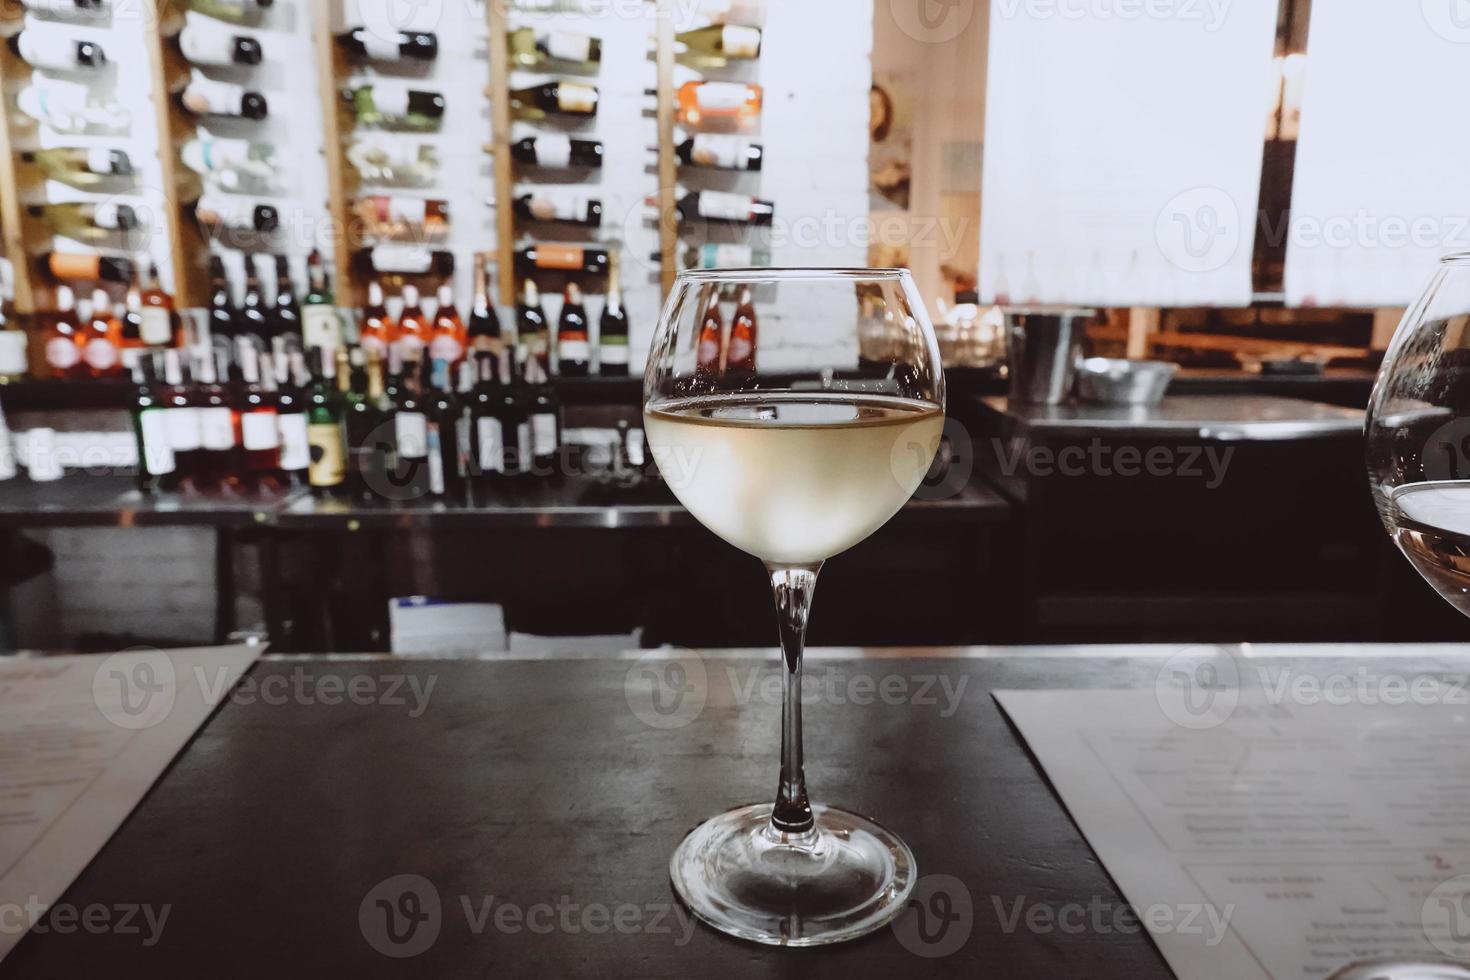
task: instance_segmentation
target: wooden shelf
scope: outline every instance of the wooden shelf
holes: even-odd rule
[[[327,207],[331,237],[331,250],[336,300],[340,305],[362,307],[365,297],[365,290],[355,264],[350,241],[349,180],[342,143],[355,126],[355,120],[345,108],[341,92],[347,69],[345,57],[334,40],[332,10],[335,5],[324,0],[315,0],[310,5],[313,12],[312,30],[324,132],[323,142],[328,194]]]
[[[170,98],[169,80],[189,70],[175,50],[173,39],[184,23],[183,14],[174,0],[146,0],[150,22],[156,28],[146,33],[151,79],[151,96],[157,131],[157,146],[164,197],[164,231],[168,239],[176,305],[183,308],[205,305],[208,294],[208,248],[195,220],[184,220],[183,209],[192,196],[185,193],[187,186],[180,170],[178,148],[195,130],[195,125]]]

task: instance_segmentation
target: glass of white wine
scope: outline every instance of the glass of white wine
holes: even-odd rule
[[[944,422],[945,382],[933,328],[907,271],[893,269],[729,269],[682,272],[662,312],[645,376],[645,428],[653,457],[674,493],[697,520],[721,538],[764,562],[775,598],[784,671],[780,772],[774,802],[748,805],[717,815],[694,829],[676,849],[669,869],[678,896],[699,919],[733,936],[765,943],[805,947],[851,939],[881,927],[901,911],[916,879],[914,856],[898,836],[866,817],[809,801],[804,777],[800,693],[804,637],[818,572],[825,561],[863,540],[888,521],[919,487],[938,449]],[[878,324],[888,337],[878,361],[861,354],[858,340]]]

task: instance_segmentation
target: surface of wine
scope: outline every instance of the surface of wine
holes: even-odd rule
[[[1470,615],[1470,480],[1462,481],[1439,481],[1409,484],[1396,488],[1390,495],[1390,515],[1394,540],[1419,573],[1462,614]]]
[[[645,430],[659,468],[678,498],[702,524],[733,545],[764,560],[781,563],[809,563],[823,560],[856,545],[888,521],[906,503],[925,475],[939,445],[945,415],[933,404],[892,397],[850,395],[820,392],[671,400],[653,404],[645,412]]]

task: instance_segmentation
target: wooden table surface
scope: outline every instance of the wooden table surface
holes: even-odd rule
[[[1018,906],[1125,902],[990,696],[991,689],[1152,686],[1171,648],[1136,647],[1075,658],[1065,650],[998,651],[999,655],[814,656],[808,666],[807,772],[814,799],[852,807],[899,831],[916,853],[924,904],[868,938],[834,947],[792,951],[741,943],[692,923],[672,896],[665,869],[671,851],[688,829],[721,809],[771,796],[779,732],[779,675],[773,655],[683,655],[673,659],[514,661],[406,661],[384,658],[283,658],[260,661],[61,900],[71,907],[147,905],[169,913],[152,946],[140,934],[31,932],[0,966],[5,977],[645,977],[823,977],[1169,978],[1170,972],[1145,934],[1034,929],[1011,918]],[[1419,648],[1398,670],[1470,665],[1463,648]],[[1330,651],[1286,648],[1311,672],[1344,669]]]

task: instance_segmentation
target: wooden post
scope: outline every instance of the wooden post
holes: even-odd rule
[[[514,305],[517,293],[514,269],[515,228],[512,206],[513,162],[510,155],[511,112],[510,108],[506,0],[487,0],[488,46],[491,75],[488,93],[491,103],[491,146],[495,200],[496,244],[496,272],[500,301],[503,305]]]
[[[18,74],[26,70],[18,57],[10,51],[8,45],[0,45],[0,105],[8,110],[0,113],[0,233],[3,237],[3,253],[13,269],[14,312],[24,317],[36,311],[36,297],[31,283],[32,265],[26,245],[23,210],[20,203],[21,181],[17,168],[17,157],[11,130],[15,114],[7,109],[13,105]]]
[[[175,298],[180,307],[203,306],[207,300],[207,249],[196,224],[182,220],[177,150],[176,127],[183,129],[170,98],[169,79],[168,39],[183,26],[183,16],[169,0],[146,0],[154,30],[145,32],[151,82],[151,98],[155,122],[162,189],[164,230],[168,237],[170,266],[172,270]]]
[[[674,79],[675,48],[671,0],[658,0],[656,43],[656,117],[658,148],[657,164],[658,176],[658,222],[662,296],[666,298],[672,290],[677,271],[678,225],[675,203],[677,174],[677,162],[674,151]]]
[[[1152,336],[1159,331],[1161,319],[1161,310],[1157,308],[1134,307],[1129,309],[1126,356],[1131,359],[1142,359],[1147,358],[1151,349]]]
[[[342,142],[348,127],[340,91],[341,81],[346,75],[343,55],[334,41],[332,17],[332,8],[336,5],[325,0],[315,0],[309,5],[313,11],[313,32],[324,132],[323,141],[328,193],[327,205],[331,238],[330,246],[336,278],[334,294],[340,306],[361,307],[365,291],[356,274],[351,246],[351,227],[349,223],[348,178]]]

